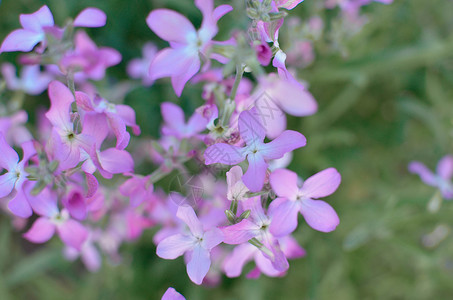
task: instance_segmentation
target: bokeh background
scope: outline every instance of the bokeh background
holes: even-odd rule
[[[31,245],[12,229],[10,216],[0,215],[0,299],[159,299],[168,286],[173,286],[188,299],[400,299],[453,299],[453,203],[444,200],[437,212],[427,208],[440,201],[438,193],[407,172],[407,165],[412,160],[423,161],[432,169],[442,156],[453,151],[453,0],[396,0],[390,5],[374,3],[361,10],[369,20],[361,30],[353,34],[338,22],[339,10],[324,10],[320,0],[307,0],[289,13],[304,21],[317,14],[325,21],[324,34],[315,44],[316,59],[308,67],[298,69],[298,75],[309,84],[311,91],[319,103],[319,113],[310,117],[290,120],[290,127],[300,130],[308,139],[308,146],[297,152],[290,167],[304,178],[331,165],[339,170],[343,179],[339,190],[327,199],[340,215],[341,223],[337,230],[328,234],[314,231],[303,223],[294,235],[307,251],[306,257],[291,262],[287,277],[249,280],[243,276],[236,279],[224,278],[218,287],[198,287],[189,281],[182,258],[172,261],[158,259],[152,241],[153,229],[148,230],[138,241],[121,246],[122,263],[113,265],[106,260],[98,273],[87,272],[80,262],[68,262],[61,256],[61,242],[55,240],[43,246]],[[141,47],[146,41],[153,41],[160,47],[166,46],[146,27],[145,18],[153,8],[166,7],[182,12],[197,25],[201,23],[201,15],[191,0],[111,0],[107,1],[85,0],[69,1],[3,0],[0,6],[0,40],[19,26],[18,15],[35,11],[44,4],[49,5],[57,24],[63,25],[67,16],[74,16],[86,6],[95,6],[107,12],[108,20],[106,27],[87,30],[97,44],[115,48],[123,54],[123,63],[108,70],[109,78],[97,84],[101,88],[126,78],[125,67],[129,60],[140,55]],[[125,96],[125,101],[135,109],[144,136],[158,138],[160,102],[177,100],[189,112],[201,103],[201,85],[187,86],[181,100],[177,99],[167,80],[160,80],[150,88],[138,87]],[[226,39],[233,29],[246,29],[248,20],[239,9],[221,20],[219,39]],[[30,112],[40,105],[49,105],[46,94],[25,99]],[[282,48],[289,47],[293,38],[282,27]],[[17,53],[0,54],[0,62],[16,62]],[[235,8],[243,7],[243,1],[231,1]],[[151,171],[138,165],[139,172]]]

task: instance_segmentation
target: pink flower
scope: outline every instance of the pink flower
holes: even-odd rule
[[[220,163],[230,165],[234,165],[239,163],[246,159],[249,164],[247,171],[242,177],[244,184],[253,192],[257,192],[261,190],[264,184],[268,164],[268,160],[281,158],[286,153],[298,148],[305,146],[306,142],[305,138],[301,133],[290,130],[286,130],[270,143],[264,143],[265,133],[265,129],[260,120],[261,117],[255,109],[242,112],[239,117],[238,125],[241,138],[245,141],[246,147],[240,147],[223,143],[214,144],[207,148],[204,154],[206,166],[215,163]]]
[[[149,72],[152,80],[164,77],[171,77],[172,84],[176,94],[180,96],[185,85],[199,70],[201,64],[199,55],[206,57],[213,37],[217,34],[218,29],[216,23],[225,14],[232,10],[232,7],[228,5],[222,5],[214,9],[214,0],[195,0],[195,4],[201,11],[203,15],[203,21],[200,29],[197,31],[187,18],[180,14],[174,11],[166,9],[158,9],[151,12],[147,17],[146,21],[151,30],[161,38],[170,43],[170,48],[166,48],[158,52],[151,64]]]
[[[89,154],[93,144],[93,138],[86,134],[77,132],[76,127],[71,119],[71,106],[75,99],[70,90],[63,84],[57,81],[53,81],[49,85],[48,89],[51,106],[49,110],[45,115],[52,125],[53,129],[51,137],[48,145],[51,156],[60,161],[59,170],[65,170],[74,167],[78,164],[81,159],[80,150],[82,148]]]
[[[43,243],[47,241],[57,232],[61,240],[68,246],[80,251],[84,242],[88,236],[88,232],[83,225],[69,217],[69,213],[65,210],[59,211],[56,201],[56,197],[47,189],[45,189],[37,196],[28,195],[28,201],[33,209],[40,217],[35,221],[30,229],[23,235],[26,239],[34,243]]]
[[[185,300],[185,297],[183,296],[174,289],[174,288],[171,287],[167,289],[165,293],[162,297],[161,300]]]
[[[25,170],[25,166],[30,158],[36,154],[36,152],[32,142],[26,142],[22,144],[23,153],[23,157],[21,161],[19,161],[19,157],[12,147],[8,145],[3,135],[0,132],[0,168],[6,170],[7,172],[0,176],[0,199],[10,194],[14,189],[18,192],[8,204],[8,208],[16,215],[25,219],[33,214],[22,189],[23,184],[27,181],[28,174]]]
[[[187,266],[187,272],[191,280],[200,286],[211,265],[210,254],[211,249],[220,244],[223,240],[223,235],[221,230],[217,228],[213,228],[208,230],[204,229],[202,224],[197,217],[192,207],[188,206],[179,206],[177,213],[177,217],[184,221],[190,229],[190,232],[173,235],[161,241],[157,247],[157,255],[162,258],[167,259],[174,259],[186,253],[190,256]]]
[[[452,182],[453,172],[453,155],[446,155],[438,162],[436,170],[436,174],[430,171],[423,163],[415,161],[411,162],[408,167],[410,172],[419,175],[422,181],[428,185],[433,186],[438,188],[442,194],[443,197],[448,200],[453,199],[453,186]]]
[[[107,68],[118,64],[121,60],[121,54],[114,49],[106,47],[98,48],[96,45],[88,36],[84,31],[78,31],[75,36],[75,50],[66,54],[61,60],[59,64],[65,74],[71,67],[75,72],[82,71],[84,76],[93,80],[100,80],[105,77],[105,72]]]
[[[299,210],[304,217],[309,226],[319,231],[328,232],[335,230],[339,223],[339,219],[336,213],[330,205],[323,201],[319,200],[313,200],[332,194],[338,187],[341,181],[341,177],[337,170],[333,168],[328,168],[308,178],[304,183],[300,189],[297,184],[298,178],[296,173],[285,169],[278,169],[271,173],[270,178],[270,183],[278,198],[271,202],[269,209],[273,211],[272,223],[270,226],[270,232],[276,236],[284,236],[289,234],[295,230],[297,226],[297,218]]]

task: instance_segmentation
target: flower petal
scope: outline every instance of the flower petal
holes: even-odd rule
[[[414,161],[409,164],[408,169],[411,173],[419,175],[422,181],[427,184],[432,186],[436,186],[437,182],[435,175],[422,163],[417,161]]]
[[[33,212],[25,194],[23,190],[24,189],[19,189],[17,193],[13,198],[8,204],[8,208],[17,216],[18,216],[22,218],[27,218],[31,216]]]
[[[276,237],[282,237],[287,235],[293,232],[297,228],[298,220],[298,215],[300,206],[298,202],[288,200],[284,198],[277,198],[270,203],[269,210],[269,214],[272,219],[270,226],[270,232]]]
[[[446,180],[450,180],[452,178],[453,174],[453,156],[451,155],[445,155],[439,162],[436,169],[436,173],[441,177]]]
[[[323,232],[329,232],[335,230],[339,223],[340,222],[338,216],[333,208],[327,203],[325,201],[308,199],[304,199],[301,206],[300,210],[306,221],[309,226],[316,230]]]
[[[83,244],[88,236],[88,232],[84,226],[80,223],[71,219],[67,219],[64,223],[57,225],[57,231],[61,239],[66,245],[74,248],[80,251]]]
[[[16,151],[6,142],[5,138],[1,132],[0,135],[0,168],[3,168],[10,171],[15,171],[15,167],[16,168],[19,161],[19,157]]]
[[[55,225],[48,220],[47,218],[43,218],[41,217],[36,220],[33,224],[31,228],[23,235],[25,239],[29,240],[30,242],[37,243],[43,243],[49,240],[54,235],[55,229]]]
[[[2,44],[0,48],[0,53],[5,52],[10,52],[17,51],[28,52],[32,50],[36,45],[44,39],[44,34],[22,29],[17,29],[10,33],[5,39]]]
[[[239,116],[238,124],[239,132],[241,137],[249,147],[253,147],[253,145],[260,144],[264,141],[265,133],[265,128],[262,122],[262,113],[255,108],[241,112]]]
[[[186,17],[181,14],[171,10],[167,9],[156,9],[151,12],[146,19],[147,24],[153,32],[161,38],[169,42],[174,42],[178,43],[185,44],[192,40],[196,40],[196,31],[193,25]]]
[[[195,212],[192,207],[187,205],[188,206],[179,206],[178,209],[177,214],[176,214],[178,218],[185,222],[186,224],[189,228],[192,234],[197,237],[202,237],[204,233],[203,229],[203,225],[198,218],[195,213]]]
[[[103,11],[97,8],[94,8],[90,7],[83,10],[78,14],[73,23],[74,27],[103,27],[106,23],[107,16],[106,15]]]
[[[266,172],[268,164],[265,161],[262,155],[258,154],[248,154],[247,157],[249,164],[248,168],[246,172],[242,177],[244,183],[251,192],[259,192],[263,187],[266,175]]]
[[[169,287],[166,291],[164,295],[162,296],[161,300],[185,300],[184,296],[183,296],[179,293],[173,288],[171,287]]]
[[[292,171],[285,169],[277,169],[270,174],[270,183],[272,188],[276,194],[280,197],[291,199],[295,199],[299,191],[298,182],[298,177],[296,173]]]
[[[0,175],[0,198],[2,198],[9,195],[12,191],[14,188],[17,178],[15,175],[15,174],[10,173],[6,173],[2,175]]]
[[[48,92],[51,103],[51,106],[49,110],[45,115],[49,120],[53,126],[69,131],[73,130],[71,121],[70,120],[70,112],[71,104],[75,101],[74,97],[69,89],[62,83],[58,81],[52,81],[49,85]]]
[[[245,264],[252,259],[253,255],[259,251],[256,247],[248,243],[245,243],[234,248],[230,255],[226,257],[223,267],[226,276],[231,278],[240,276],[240,275]]]
[[[157,247],[156,254],[160,257],[166,259],[174,259],[182,255],[187,251],[193,249],[194,245],[194,241],[192,237],[185,235],[180,234],[176,234],[168,237],[164,239],[159,243]]]
[[[290,130],[286,130],[274,140],[268,143],[263,146],[261,152],[263,156],[267,159],[277,159],[282,157],[288,152],[290,152],[298,148],[306,146],[306,139],[300,132]]]
[[[237,164],[241,162],[245,159],[244,153],[244,149],[236,146],[223,143],[218,143],[212,145],[208,147],[204,153],[205,162],[206,166],[214,163],[220,163],[228,165],[233,165]]]
[[[259,234],[260,227],[246,218],[239,223],[221,228],[224,235],[224,243],[229,244],[235,245],[245,243],[251,239]]]
[[[208,272],[211,264],[210,255],[209,251],[200,246],[196,246],[193,250],[191,255],[191,259],[187,265],[187,272],[190,278],[195,284],[200,285]]]
[[[316,198],[314,199],[325,197],[332,194],[337,189],[341,182],[341,176],[338,171],[334,168],[328,168],[308,178],[304,183],[301,189],[301,193],[305,196],[311,198]]]
[[[53,16],[48,6],[44,5],[37,11],[31,14],[20,14],[20,22],[23,28],[32,31],[38,32],[42,32],[44,27],[50,27],[54,25],[54,21]]]

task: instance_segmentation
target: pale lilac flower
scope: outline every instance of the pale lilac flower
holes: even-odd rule
[[[249,190],[245,185],[242,180],[243,172],[241,167],[239,166],[233,166],[226,174],[228,188],[227,195],[227,199],[231,201],[234,200],[242,200],[246,199],[245,195]]]
[[[3,42],[0,48],[0,52],[9,52],[16,51],[29,52],[39,43],[41,43],[40,52],[41,52],[45,49],[47,44],[45,35],[46,33],[46,29],[54,26],[54,20],[52,14],[47,6],[45,4],[37,11],[31,14],[20,14],[20,22],[23,28],[15,30],[8,35]]]
[[[208,124],[208,120],[201,115],[197,112],[195,112],[186,124],[185,121],[184,111],[177,105],[173,103],[168,102],[164,102],[161,106],[161,110],[162,116],[165,122],[162,128],[163,135],[170,136],[168,135],[174,136],[179,139],[189,138],[194,137],[200,137],[199,133],[206,129],[206,125]]]
[[[209,269],[211,264],[210,255],[210,250],[219,244],[223,241],[223,234],[221,230],[217,228],[215,228],[204,230],[203,225],[197,217],[192,207],[188,206],[179,206],[177,213],[177,217],[184,221],[190,229],[190,232],[173,235],[161,241],[157,247],[157,255],[162,258],[167,259],[174,259],[186,253],[191,257],[187,265],[187,272],[191,280],[200,286]]]
[[[39,65],[23,66],[21,72],[19,79],[16,75],[16,69],[13,64],[8,63],[4,63],[1,68],[1,72],[5,80],[8,89],[14,91],[21,90],[28,94],[33,95],[38,95],[45,91],[54,77],[46,72],[41,72]]]
[[[166,291],[164,295],[162,296],[161,300],[185,300],[185,297],[183,296],[174,289],[175,288],[169,287]]]
[[[143,86],[150,86],[155,82],[151,78],[149,74],[149,69],[152,61],[156,55],[157,51],[157,47],[153,43],[149,42],[143,46],[142,53],[143,58],[138,58],[131,60],[128,64],[127,68],[127,72],[130,77],[137,79],[142,79]]]
[[[149,72],[152,80],[164,77],[171,77],[172,84],[176,94],[180,96],[185,85],[199,70],[201,65],[200,54],[206,58],[212,39],[217,33],[218,30],[216,22],[225,14],[232,10],[231,5],[222,5],[214,9],[214,0],[195,0],[195,4],[201,11],[203,15],[203,21],[200,29],[197,31],[187,18],[180,14],[174,11],[166,9],[158,9],[151,12],[147,17],[146,21],[151,30],[157,35],[170,43],[170,48],[166,48],[158,52],[151,64]]]
[[[99,80],[103,79],[107,68],[118,64],[121,60],[121,54],[113,48],[105,47],[98,48],[95,44],[84,31],[78,31],[75,36],[75,47],[74,51],[67,53],[60,61],[59,65],[63,72],[63,73],[67,73],[69,69],[73,69],[75,72],[82,71],[85,77],[94,80]]]
[[[28,201],[33,209],[40,217],[34,222],[32,226],[23,236],[28,240],[34,243],[43,243],[49,240],[53,236],[56,231],[62,241],[68,246],[80,251],[83,244],[88,236],[88,232],[84,226],[78,222],[71,219],[67,210],[63,210],[60,212],[57,206],[56,196],[46,188],[37,196],[28,195]]]
[[[303,215],[308,225],[314,229],[324,232],[329,232],[334,230],[340,222],[338,216],[332,207],[324,201],[318,200],[314,200],[332,194],[338,187],[341,181],[341,177],[337,170],[333,168],[328,168],[308,178],[303,184],[301,188],[298,187],[298,177],[296,173],[285,169],[278,169],[271,173],[270,178],[270,183],[278,198],[271,202],[269,210],[272,210],[272,223],[270,226],[270,232],[276,236],[284,236],[289,234],[295,230],[297,226],[297,217],[299,212]]]
[[[452,181],[453,173],[453,155],[446,155],[439,161],[437,165],[435,174],[426,167],[423,163],[416,161],[411,162],[408,167],[410,172],[419,175],[422,181],[428,185],[435,187],[439,189],[443,197],[448,200],[453,199],[453,185]]]
[[[16,194],[8,204],[8,208],[16,215],[23,218],[29,217],[32,213],[31,209],[22,189],[23,184],[27,181],[28,174],[25,170],[25,166],[31,157],[37,153],[31,141],[22,144],[23,153],[23,157],[21,161],[19,161],[19,157],[15,150],[10,146],[7,143],[3,135],[0,132],[0,168],[6,170],[7,172],[0,176],[0,198],[7,196],[14,190],[17,190]]]
[[[295,131],[289,130],[284,131],[275,139],[269,143],[264,143],[265,133],[265,129],[260,120],[260,115],[255,109],[248,111],[244,111],[240,114],[238,122],[239,132],[241,137],[246,143],[246,147],[240,147],[223,143],[219,143],[209,146],[204,154],[206,166],[215,163],[220,163],[230,165],[234,165],[239,163],[246,159],[249,164],[247,171],[242,177],[244,184],[253,192],[257,192],[261,190],[264,184],[266,173],[268,166],[268,160],[281,158],[286,153],[306,145],[306,138],[300,133]]]

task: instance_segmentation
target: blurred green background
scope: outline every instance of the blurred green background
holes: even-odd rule
[[[453,0],[396,0],[393,5],[372,4],[362,9],[370,21],[353,37],[341,32],[336,20],[339,10],[320,10],[321,1],[307,0],[289,13],[305,21],[316,13],[325,21],[324,37],[315,43],[316,58],[313,64],[299,71],[299,76],[308,82],[320,108],[316,115],[301,119],[291,118],[290,127],[301,131],[308,139],[308,146],[297,151],[290,167],[304,178],[327,167],[333,166],[339,170],[343,179],[339,190],[328,199],[340,216],[341,223],[337,230],[328,234],[317,232],[302,223],[294,235],[307,251],[306,257],[291,262],[287,277],[248,280],[243,276],[236,279],[224,278],[219,287],[197,287],[188,280],[182,258],[170,261],[157,258],[152,240],[153,230],[148,230],[139,241],[122,246],[123,263],[115,266],[105,263],[98,273],[88,273],[80,262],[72,263],[62,259],[60,242],[55,240],[43,246],[31,245],[12,229],[8,215],[2,215],[0,221],[0,299],[159,299],[168,286],[172,286],[189,299],[453,299],[453,203],[444,201],[437,212],[428,212],[427,205],[439,196],[434,189],[422,184],[418,177],[407,173],[407,163],[412,160],[424,161],[432,170],[442,156],[452,152],[453,122]],[[196,24],[201,23],[201,15],[190,0],[112,0],[106,1],[84,0],[72,1],[4,0],[0,5],[0,40],[19,26],[18,14],[33,12],[45,3],[49,6],[57,24],[63,25],[67,16],[74,16],[86,6],[100,7],[108,14],[108,23],[104,28],[87,30],[97,44],[115,48],[123,54],[123,63],[108,70],[113,82],[125,79],[126,62],[139,55],[145,41],[153,40],[161,47],[166,46],[146,27],[145,18],[153,8],[166,7],[181,11]],[[146,136],[157,137],[160,120],[159,106],[162,101],[178,101],[167,80],[159,80],[153,87],[136,89],[127,95],[126,102],[136,109],[138,121]],[[220,39],[227,38],[233,28],[245,29],[248,21],[239,8],[221,20]],[[190,112],[200,103],[201,86],[187,87],[180,102]],[[431,245],[423,244],[423,238],[434,231],[439,225],[447,235]],[[44,96],[30,98],[30,107],[40,104],[47,105],[48,99]],[[16,61],[16,53],[0,54],[0,62]],[[234,7],[242,8],[242,1],[231,1]],[[282,31],[282,49],[285,49],[284,27]]]

